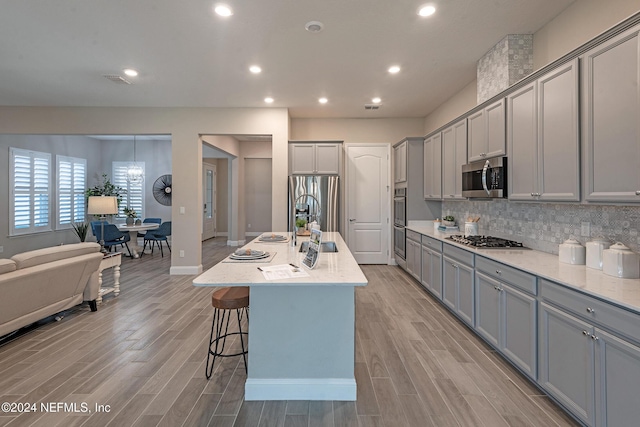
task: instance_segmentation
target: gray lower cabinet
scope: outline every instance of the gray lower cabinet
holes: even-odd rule
[[[596,344],[596,386],[595,391],[596,403],[596,425],[609,427],[638,425],[640,418],[640,406],[638,402],[638,393],[640,386],[640,347],[597,328],[595,332]]]
[[[442,300],[448,306],[464,321],[473,328],[474,325],[474,271],[473,267],[474,261],[474,255],[464,250],[445,244],[443,250],[443,291]]]
[[[551,306],[543,302],[540,306],[539,343],[539,384],[582,421],[591,426],[595,425],[595,381],[594,340],[590,338],[594,331],[590,324]]]
[[[422,263],[421,256],[421,234],[411,230],[406,230],[406,247],[405,251],[406,269],[419,283],[421,280]]]
[[[442,245],[434,239],[424,236],[422,238],[422,285],[439,299],[442,299],[442,255],[441,251]]]
[[[640,407],[638,400],[640,389],[640,316],[621,308],[545,280],[541,280],[541,301],[539,312],[539,384],[588,426],[600,427],[624,427],[638,424],[640,417]]]
[[[537,380],[537,323],[537,301],[535,297],[524,293],[504,282],[495,279],[476,270],[475,279],[476,286],[475,315],[476,331],[488,342],[498,349],[513,363],[532,379]]]

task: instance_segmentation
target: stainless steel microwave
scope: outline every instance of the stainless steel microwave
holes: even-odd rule
[[[507,198],[507,157],[497,157],[470,163],[462,166],[462,196],[472,198]]]

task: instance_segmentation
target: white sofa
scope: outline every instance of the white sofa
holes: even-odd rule
[[[96,300],[99,292],[98,271],[103,256],[97,243],[79,243],[36,250],[18,254],[9,259],[0,259],[0,336],[1,336],[88,300],[92,311],[97,311]]]

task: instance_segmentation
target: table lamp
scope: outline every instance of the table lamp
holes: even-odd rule
[[[101,222],[101,238],[100,240],[101,250],[104,254],[106,251],[104,244],[104,222],[107,215],[118,214],[118,206],[117,197],[113,196],[106,196],[90,196],[88,199],[88,206],[87,213],[91,215],[98,215]]]

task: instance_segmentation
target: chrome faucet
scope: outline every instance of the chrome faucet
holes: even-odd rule
[[[315,200],[317,208],[313,216],[314,219],[319,225],[320,221],[321,206],[319,200],[313,195],[308,193],[304,193],[299,196],[294,200],[293,207],[294,212],[293,216],[292,225],[292,244],[294,247],[297,245],[296,236],[296,231],[297,205],[298,201],[303,198],[310,197]],[[309,218],[311,215],[309,212]]]

